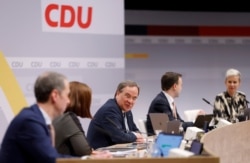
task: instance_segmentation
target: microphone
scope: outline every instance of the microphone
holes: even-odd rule
[[[213,110],[213,112],[214,116],[218,116],[221,117],[221,113],[217,110]],[[204,98],[201,99],[207,103],[207,104],[212,106],[213,107],[214,107],[209,101]]]
[[[205,102],[213,107],[213,106],[209,101],[204,98],[202,98],[203,102],[204,100]]]
[[[221,117],[222,116],[220,111],[216,110],[213,110],[214,117],[215,116]],[[209,101],[204,98],[202,98],[203,102],[204,100],[205,102],[213,107],[214,107]]]

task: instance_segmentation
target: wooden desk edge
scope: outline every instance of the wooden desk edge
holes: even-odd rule
[[[194,157],[180,158],[176,157],[170,158],[121,158],[103,159],[89,159],[85,160],[77,159],[58,159],[57,158],[56,163],[96,163],[136,163],[153,163],[151,162],[158,163],[166,163],[166,161],[169,163],[219,163],[219,157],[205,156],[192,156]]]

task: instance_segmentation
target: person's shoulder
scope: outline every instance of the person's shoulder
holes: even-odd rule
[[[37,117],[41,117],[42,115],[43,114],[39,114],[39,107],[38,109],[37,105],[33,105],[31,106],[22,108],[19,113],[18,113],[16,117],[27,119],[40,119]]]
[[[162,92],[161,92],[158,94],[157,95],[154,99],[154,101],[162,102],[166,103],[168,100],[166,95]]]
[[[225,96],[226,92],[221,92],[217,94],[216,97],[218,97]]]
[[[108,99],[104,104],[103,102],[103,104],[99,109],[103,108],[107,106],[112,105],[116,103],[116,100],[113,98]]]
[[[77,122],[75,121],[79,122],[78,116],[73,112],[67,112],[68,117],[70,117],[73,121]],[[66,113],[65,112],[65,114],[66,114]]]
[[[76,115],[72,112],[68,112],[64,113],[64,114],[60,116],[55,119],[54,119],[53,123],[57,124],[58,123],[67,122],[68,124],[71,120],[72,122],[72,117],[76,117]]]
[[[78,130],[77,125],[78,123],[79,125],[80,121],[76,115],[75,113],[71,112],[67,112],[65,113],[59,117],[57,117],[57,118],[53,120],[53,124],[56,130],[66,130],[68,132],[72,132]]]
[[[246,96],[246,94],[244,92],[240,91],[236,92],[238,93],[238,95],[242,96]]]
[[[42,113],[39,113],[39,108],[37,107],[31,106],[29,107],[25,107],[22,109],[20,111],[13,119],[12,123],[17,124],[18,124],[28,127],[26,126],[30,126],[39,125],[46,126],[44,118],[43,119]]]
[[[116,99],[112,98],[113,99],[108,99],[104,105],[103,104],[101,108],[103,109],[107,109],[108,108],[112,110],[112,109],[117,107],[118,105]]]
[[[115,98],[111,98],[107,100],[106,103],[112,103],[116,102]]]
[[[64,114],[65,118],[66,116],[77,117],[77,116],[74,112],[70,111],[69,111],[65,113]]]
[[[153,99],[152,101],[156,101],[165,97],[164,93],[162,92],[161,92],[157,94],[156,95]]]

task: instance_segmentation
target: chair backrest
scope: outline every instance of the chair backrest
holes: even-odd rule
[[[146,124],[146,120],[144,119],[139,119],[138,122],[138,126],[140,131],[143,133],[147,134]]]
[[[250,108],[247,108],[244,113],[246,119],[244,120],[250,120]]]

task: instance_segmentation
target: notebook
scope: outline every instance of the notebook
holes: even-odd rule
[[[168,115],[165,113],[149,113],[149,115],[153,129],[155,130],[153,131],[159,130],[163,131],[167,126],[166,126],[168,121],[169,121]]]
[[[198,115],[194,123],[194,126],[199,128],[202,129],[207,130],[208,126],[210,122],[213,118],[213,114],[206,114],[204,115]]]
[[[156,142],[157,146],[160,150],[161,152],[161,156],[164,157],[168,157],[169,153],[170,150],[174,148],[179,148],[183,139],[183,135],[179,134],[172,134],[161,132],[157,137]]]
[[[179,134],[180,132],[180,127],[182,123],[178,120],[174,120],[172,121],[168,121],[166,125],[166,127],[163,131],[163,132],[168,133],[175,134]]]

